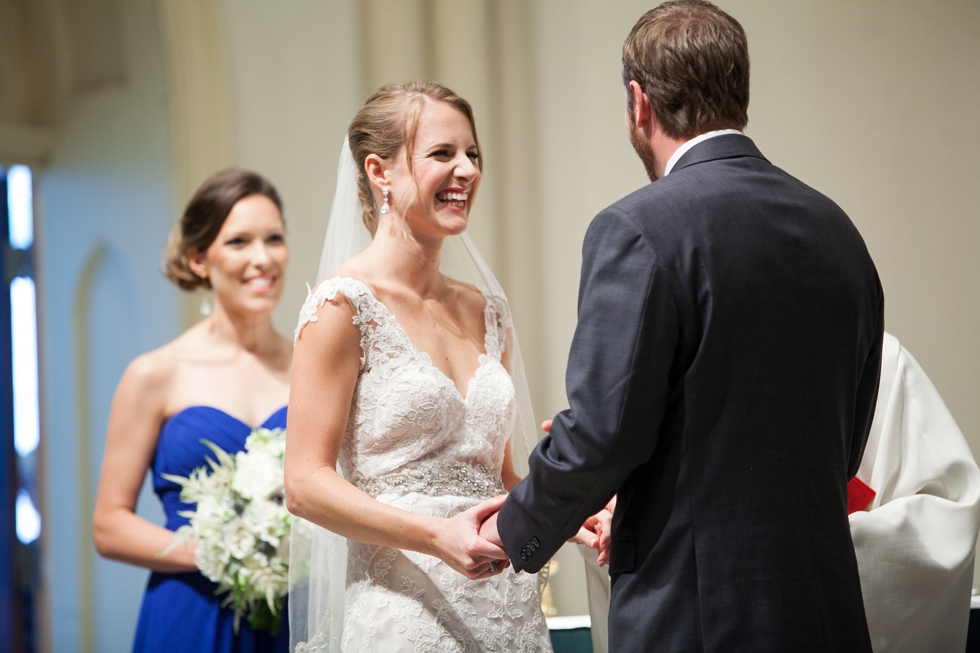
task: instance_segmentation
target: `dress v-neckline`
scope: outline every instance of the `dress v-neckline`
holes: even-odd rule
[[[490,331],[488,315],[491,305],[486,293],[478,287],[485,300],[484,315],[484,352],[478,355],[478,365],[472,376],[465,382],[466,395],[462,393],[454,380],[434,363],[430,354],[418,349],[407,332],[397,319],[394,313],[380,300],[374,294],[370,287],[360,280],[349,277],[355,282],[363,286],[371,300],[379,305],[384,311],[390,322],[394,326],[404,339],[412,355],[433,370],[449,383],[465,405],[470,395],[470,386],[490,359],[491,361],[489,342]]]

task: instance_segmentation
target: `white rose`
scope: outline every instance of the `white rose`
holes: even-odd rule
[[[228,529],[226,536],[226,546],[232,557],[242,560],[248,556],[254,549],[256,545],[256,539],[248,529],[242,523],[238,523],[236,528]]]
[[[264,499],[280,491],[283,485],[283,474],[281,466],[276,461],[264,456],[248,454],[241,452],[237,454],[237,469],[232,484],[232,488],[244,497],[252,499]]]

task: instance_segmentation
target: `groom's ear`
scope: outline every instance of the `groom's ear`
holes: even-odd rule
[[[633,99],[630,118],[633,123],[641,130],[645,132],[650,130],[653,117],[653,111],[652,106],[648,98],[637,81],[631,80],[628,85],[629,92]]]

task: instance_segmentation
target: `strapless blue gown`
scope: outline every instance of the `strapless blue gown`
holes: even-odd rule
[[[220,607],[224,596],[215,596],[216,584],[197,572],[175,574],[154,572],[150,577],[141,608],[133,650],[139,653],[275,653],[288,651],[288,619],[284,613],[281,631],[274,638],[265,631],[253,631],[245,618],[241,622],[238,636],[233,631],[234,614],[230,609]],[[194,509],[194,505],[182,502],[179,497],[180,486],[163,478],[162,473],[186,477],[195,468],[206,465],[206,457],[214,454],[200,441],[205,438],[230,453],[241,451],[252,428],[217,408],[196,406],[182,410],[168,419],[162,427],[152,467],[154,488],[161,500],[167,517],[166,528],[175,530],[189,521],[177,512]],[[286,410],[284,406],[268,418],[262,426],[268,428],[286,428]]]

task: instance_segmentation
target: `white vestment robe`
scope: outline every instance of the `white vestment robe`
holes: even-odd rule
[[[936,390],[920,366],[893,335],[885,333],[877,409],[857,477],[877,493],[868,509],[850,514],[851,531],[857,557],[868,624],[875,653],[944,653],[965,651],[977,537],[980,526],[980,471],[962,434]],[[606,570],[595,566],[595,553],[588,555],[584,547],[595,653],[608,651],[605,639],[609,600],[609,579]]]
[[[868,510],[849,515],[873,649],[877,653],[918,653],[964,651],[966,643],[976,543],[980,526],[980,471],[962,434],[936,390],[918,363],[890,334],[885,333],[881,377],[874,421],[857,477],[877,492]]]

